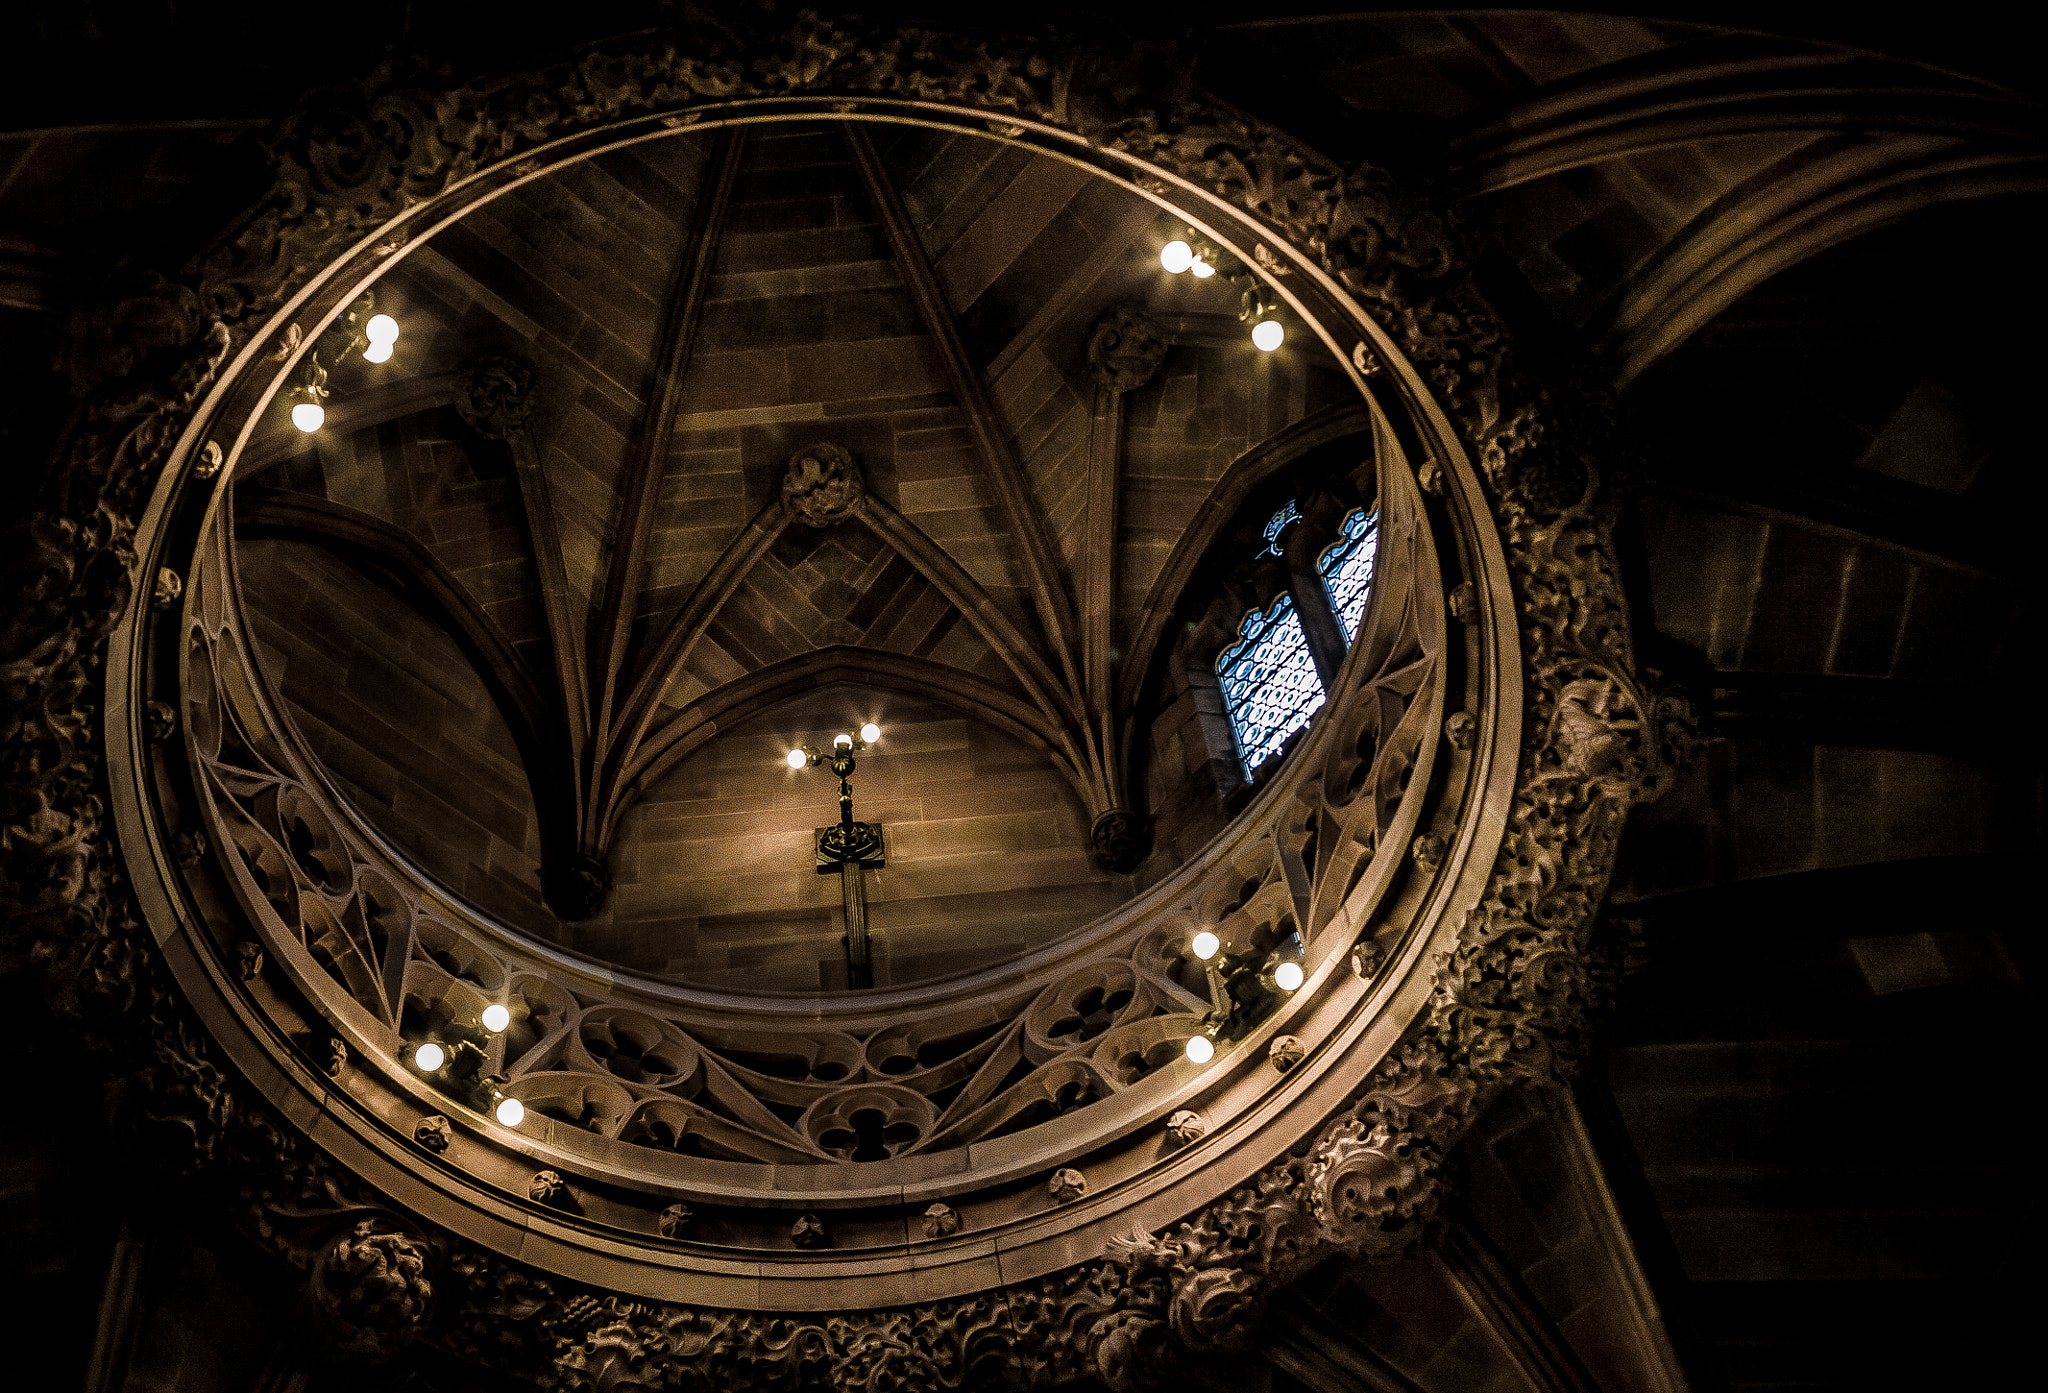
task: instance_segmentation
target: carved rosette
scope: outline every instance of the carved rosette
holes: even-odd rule
[[[849,451],[831,442],[820,442],[797,451],[789,462],[780,488],[784,505],[794,519],[812,528],[824,528],[855,516],[866,496],[866,485],[858,465]]]
[[[191,285],[148,276],[78,323],[62,365],[84,398],[60,476],[8,563],[20,603],[4,632],[17,719],[0,734],[11,830],[0,849],[0,917],[9,946],[36,964],[58,1014],[128,1043],[143,1066],[114,1089],[117,1113],[178,1144],[175,1169],[235,1168],[245,1193],[283,1191],[296,1143],[215,1059],[156,951],[103,809],[100,656],[141,580],[134,521],[223,364],[319,269],[374,233],[387,256],[410,234],[388,222],[496,162],[615,120],[664,114],[681,123],[702,103],[798,96],[924,100],[1040,123],[1161,168],[1246,210],[1277,239],[1309,253],[1379,321],[1440,402],[1480,469],[1519,609],[1527,709],[1515,796],[1485,897],[1467,916],[1424,1018],[1302,1159],[1284,1158],[1165,1234],[1113,1244],[1105,1262],[930,1306],[809,1321],[594,1297],[458,1241],[448,1258],[454,1310],[433,1337],[461,1356],[512,1362],[551,1349],[557,1387],[810,1386],[955,1387],[1006,1364],[1045,1384],[1096,1374],[1116,1389],[1143,1387],[1172,1366],[1171,1339],[1196,1349],[1230,1348],[1255,1317],[1263,1292],[1329,1252],[1390,1252],[1413,1240],[1439,1202],[1443,1156],[1493,1088],[1557,1075],[1580,1047],[1590,993],[1585,945],[1628,807],[1662,792],[1695,738],[1684,702],[1637,682],[1597,464],[1610,429],[1596,392],[1536,382],[1471,284],[1457,222],[1370,165],[1339,166],[1200,94],[1149,91],[1138,70],[1086,45],[878,33],[806,15],[787,28],[697,36],[685,30],[520,79],[445,90],[391,81],[296,112],[273,143],[279,178],[271,199],[197,265]],[[422,1335],[437,1304],[429,1246],[386,1219],[356,1216],[337,1237],[304,1252],[277,1239],[279,1202],[263,1201],[246,1229],[305,1271],[308,1313],[338,1351],[381,1359]],[[825,445],[797,454],[782,493],[792,515],[815,527],[852,515],[864,489],[850,455]],[[457,407],[480,433],[504,439],[534,410],[530,369],[496,358],[463,373]],[[1124,326],[1091,362],[1112,391],[1143,379],[1150,340]],[[362,1213],[353,1178],[326,1178],[319,1213]],[[170,837],[178,862],[196,866],[209,852],[196,827]],[[1448,597],[1459,624],[1484,617],[1469,582]],[[216,457],[195,442],[194,478],[211,474]]]

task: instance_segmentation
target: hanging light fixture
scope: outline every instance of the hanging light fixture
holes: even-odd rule
[[[318,361],[318,355],[314,353],[308,355],[300,383],[292,389],[290,395],[294,402],[290,414],[293,425],[302,432],[311,433],[319,430],[324,423],[324,402],[330,394],[326,384],[328,374]]]
[[[366,361],[373,363],[382,363],[389,360],[400,332],[398,322],[391,315],[379,313],[369,318],[363,330],[367,343],[363,355]]]
[[[1251,335],[1254,345],[1263,352],[1272,352],[1278,349],[1284,341],[1284,330],[1282,325],[1277,319],[1263,319],[1253,326]]]
[[[1188,242],[1177,239],[1166,244],[1160,254],[1160,261],[1165,270],[1173,274],[1180,274],[1189,270],[1195,259],[1194,253]]]

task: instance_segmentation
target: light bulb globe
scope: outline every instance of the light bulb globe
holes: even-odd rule
[[[508,1008],[502,1004],[493,1003],[485,1008],[481,1014],[481,1021],[485,1029],[493,1034],[500,1033],[507,1029],[510,1023],[510,1014]]]
[[[1252,339],[1255,346],[1262,351],[1269,352],[1277,350],[1284,342],[1284,328],[1277,320],[1262,320],[1252,328]]]
[[[317,403],[303,402],[293,406],[291,410],[292,423],[300,432],[313,433],[320,429],[324,421],[324,408]]]
[[[526,1110],[520,1100],[513,1098],[504,1098],[496,1105],[495,1116],[499,1123],[507,1127],[517,1127],[523,1122]]]
[[[414,1063],[419,1070],[426,1073],[433,1073],[442,1068],[446,1059],[445,1051],[438,1043],[428,1042],[419,1047],[414,1056]]]
[[[1206,279],[1216,274],[1215,267],[1204,260],[1197,258],[1191,261],[1189,269],[1197,279]]]
[[[1207,961],[1215,956],[1220,948],[1220,940],[1214,933],[1207,931],[1200,931],[1192,938],[1190,946],[1194,954],[1199,960]]]
[[[871,744],[879,740],[881,733],[879,726],[873,723],[868,723],[861,726],[860,737],[863,742]]]
[[[791,749],[786,756],[786,761],[789,767],[794,770],[801,770],[806,766],[807,757],[803,749]]]
[[[1297,990],[1302,984],[1304,977],[1302,966],[1292,961],[1279,964],[1274,971],[1275,984],[1281,989],[1290,992]]]
[[[853,737],[848,734],[842,733],[835,736],[834,743],[835,749],[850,749],[853,743]]]
[[[1213,1043],[1204,1035],[1196,1035],[1188,1038],[1185,1047],[1186,1056],[1196,1064],[1205,1064],[1213,1058],[1215,1052]]]
[[[371,317],[364,326],[365,337],[373,344],[391,344],[399,338],[400,330],[397,321],[387,314],[378,314]]]
[[[388,342],[373,342],[364,349],[363,356],[366,361],[372,363],[383,363],[389,360],[393,354],[393,345]]]
[[[1175,240],[1166,244],[1161,250],[1160,261],[1163,268],[1169,273],[1180,274],[1189,269],[1194,260],[1192,249],[1186,241]]]

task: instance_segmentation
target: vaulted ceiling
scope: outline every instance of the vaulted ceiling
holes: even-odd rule
[[[525,184],[415,247],[374,292],[404,329],[392,361],[374,366],[352,352],[333,366],[326,428],[311,438],[289,427],[284,400],[236,474],[243,581],[288,692],[358,803],[452,887],[544,934],[570,939],[530,893],[541,880],[557,916],[614,922],[605,884],[622,875],[638,948],[585,931],[582,946],[659,968],[691,958],[657,922],[771,908],[753,891],[713,905],[698,888],[650,901],[657,862],[717,862],[721,847],[698,840],[637,856],[662,819],[742,809],[777,792],[678,769],[711,742],[824,682],[861,688],[846,718],[967,719],[980,733],[952,779],[993,777],[1014,746],[1059,786],[1029,789],[1057,824],[1034,834],[953,824],[952,852],[1053,856],[1037,885],[1070,885],[1073,908],[1005,946],[1075,926],[1129,893],[1140,857],[1090,854],[1090,827],[1113,811],[1143,813],[1141,709],[1175,602],[1251,487],[1307,449],[1363,430],[1363,407],[1306,332],[1272,354],[1253,348],[1228,280],[1164,273],[1157,251],[1187,229],[1152,204],[1073,165],[1002,142],[889,123],[775,122],[643,141]],[[307,636],[403,623],[344,579],[323,587],[278,539],[315,543],[398,581],[476,667],[504,724],[477,713],[475,752],[435,725],[407,731],[402,756],[381,735],[433,710]],[[855,517],[813,526],[783,505],[793,455],[820,445],[846,450],[866,487]],[[1110,381],[1091,362],[1091,331],[1113,306],[1141,305],[1166,343],[1139,383]],[[904,726],[862,777],[900,823],[921,824],[947,779],[920,780]],[[773,832],[791,842],[782,908],[807,900],[805,835],[827,791],[791,791]],[[776,742],[830,738],[793,717],[757,730],[746,757],[786,782]],[[479,413],[477,374],[493,362],[521,397],[515,424]],[[429,686],[462,686],[445,654],[417,663]],[[952,867],[950,893],[1018,888]],[[450,827],[487,825],[496,849],[463,848]],[[882,890],[913,897],[908,864]]]

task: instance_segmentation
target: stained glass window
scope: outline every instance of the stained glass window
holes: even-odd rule
[[[1324,694],[1291,596],[1281,596],[1268,610],[1253,610],[1241,623],[1238,642],[1225,650],[1216,661],[1220,684],[1247,779],[1261,763],[1279,753],[1289,736],[1306,725],[1324,701]]]
[[[1289,525],[1302,519],[1296,501],[1290,499],[1267,523],[1263,529],[1266,546],[1258,555],[1270,555],[1277,558],[1283,555],[1279,539]]]
[[[1338,541],[1325,550],[1318,563],[1332,606],[1342,625],[1347,645],[1356,639],[1371,584],[1377,537],[1377,512],[1358,508],[1343,521]]]

